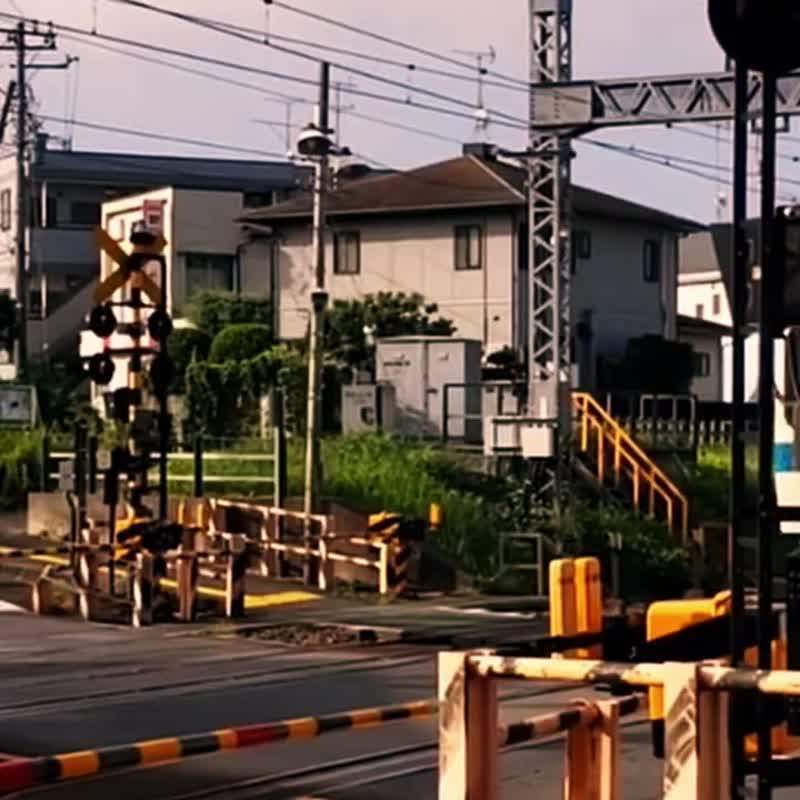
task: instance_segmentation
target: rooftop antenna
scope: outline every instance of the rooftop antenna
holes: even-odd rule
[[[494,64],[496,60],[496,49],[490,44],[487,51],[458,50],[452,51],[475,60],[477,72],[477,101],[475,115],[475,123],[476,131],[484,134],[490,122],[490,117],[485,105],[485,78],[488,72],[485,63]]]

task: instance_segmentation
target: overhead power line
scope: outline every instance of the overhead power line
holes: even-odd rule
[[[303,59],[319,63],[322,59],[318,56],[305,52],[275,44],[265,39],[236,31],[226,26],[224,22],[195,16],[174,10],[155,6],[142,0],[111,0],[114,2],[172,18],[253,44],[264,46]],[[388,85],[468,109],[475,109],[475,103],[466,99],[452,96],[377,74],[370,71],[339,62],[328,60],[331,66],[368,80]],[[525,120],[497,109],[485,108],[493,119],[509,121],[520,124],[527,125]]]
[[[211,141],[173,135],[156,132],[142,131],[126,127],[116,126],[83,120],[72,119],[68,120],[63,117],[48,115],[37,115],[40,120],[47,122],[62,123],[69,122],[78,127],[120,134],[152,140],[178,143],[230,152],[247,153],[263,157],[285,160],[285,154],[281,154],[248,147],[243,147]]]
[[[267,44],[273,40],[347,56],[402,69],[410,73],[421,73],[464,82],[475,83],[477,77],[407,61],[403,61],[313,40],[289,36],[270,32],[265,35],[264,31],[255,28],[193,15],[196,19],[219,25],[227,29],[260,37],[262,43]],[[528,94],[530,90],[527,85],[519,82],[511,83],[484,79],[484,86]],[[483,77],[488,71],[482,67],[477,73]]]
[[[475,72],[475,65],[450,56],[372,31],[311,11],[293,6],[280,0],[264,0],[265,4],[280,8],[339,28],[360,35],[441,61]],[[487,75],[491,75],[509,82],[528,88],[528,81],[493,70],[482,68],[481,73]]]
[[[207,56],[197,53],[107,34],[92,34],[91,31],[62,23],[54,23],[54,27],[61,32],[68,32],[91,40],[98,39],[150,51],[234,70],[302,84],[316,88],[317,84],[315,80],[310,79],[231,61]],[[420,102],[409,98],[405,99],[354,88],[348,91],[351,95],[439,114],[474,122],[474,115],[451,109]],[[492,124],[518,130],[527,130],[527,123],[515,123],[497,118]],[[32,22],[36,20],[5,12],[0,12],[0,17],[19,20],[23,18]]]

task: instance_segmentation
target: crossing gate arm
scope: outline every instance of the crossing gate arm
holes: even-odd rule
[[[194,756],[229,750],[248,748],[293,739],[308,739],[339,730],[369,728],[396,721],[427,718],[437,714],[438,704],[432,700],[396,706],[362,709],[326,716],[302,718],[219,730],[186,736],[136,742],[131,744],[31,759],[18,759],[0,763],[0,793],[5,794],[47,784],[56,783],[128,767],[143,766],[185,759]]]

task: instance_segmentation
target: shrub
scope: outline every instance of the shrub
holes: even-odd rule
[[[41,430],[33,431],[5,431],[0,434],[0,508],[8,510],[24,507],[28,491],[41,487],[42,474],[43,434]]]
[[[272,331],[272,305],[270,300],[262,297],[237,295],[229,292],[203,291],[195,294],[186,311],[189,319],[201,330],[208,334],[212,339],[227,326],[245,324],[257,324],[266,326]]]
[[[175,391],[182,393],[185,388],[185,374],[190,363],[194,360],[202,361],[207,359],[211,345],[211,339],[206,332],[195,328],[181,328],[174,331],[168,339],[168,352],[175,365],[176,377],[174,385]]]
[[[272,343],[271,329],[267,326],[258,323],[232,324],[219,332],[213,339],[208,356],[210,362],[219,364],[231,361],[244,361],[254,358],[268,350]]]

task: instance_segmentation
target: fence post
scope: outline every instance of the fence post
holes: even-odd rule
[[[97,572],[96,553],[87,547],[82,553],[79,565],[80,579],[78,597],[79,613],[84,621],[91,621],[95,614],[95,606],[97,587]]]
[[[499,797],[498,770],[497,699],[495,680],[468,675],[467,655],[463,653],[440,653],[438,667],[439,731],[439,800],[495,800]]]
[[[194,437],[193,458],[193,489],[195,498],[204,498],[203,466],[203,451],[204,449],[202,432],[197,432]]]
[[[598,745],[599,751],[597,755],[599,772],[598,777],[599,788],[598,800],[621,800],[620,761],[620,730],[619,726],[620,712],[619,703],[614,701],[604,701],[596,704],[600,714],[600,719],[598,727]]]
[[[244,616],[245,611],[246,574],[248,557],[246,546],[246,536],[242,534],[227,534],[228,556],[226,569],[225,616],[229,618]]]
[[[280,510],[284,509],[288,488],[288,473],[284,391],[276,386],[271,392],[272,404],[271,412],[273,427],[273,486],[274,490],[273,505]],[[285,577],[287,573],[287,560],[285,554],[279,551],[275,555],[275,570],[277,577]],[[276,542],[283,542],[284,518],[279,514],[275,516],[273,534]]]
[[[94,495],[97,491],[97,480],[98,462],[97,458],[98,448],[98,436],[95,434],[89,437],[88,444],[88,464],[89,484],[88,488],[89,494]]]
[[[133,610],[132,623],[135,628],[153,624],[153,602],[155,593],[154,586],[154,559],[150,553],[137,553],[133,591]]]
[[[596,800],[594,789],[596,768],[595,759],[595,736],[591,725],[579,724],[568,729],[565,750],[563,800]]]
[[[184,530],[182,543],[177,562],[177,575],[179,606],[179,620],[186,622],[192,622],[196,619],[197,605],[198,559],[195,550],[194,532],[190,530]]]
[[[50,452],[49,441],[49,437],[46,431],[42,438],[41,452],[42,464],[41,492],[47,492],[49,487]]]

